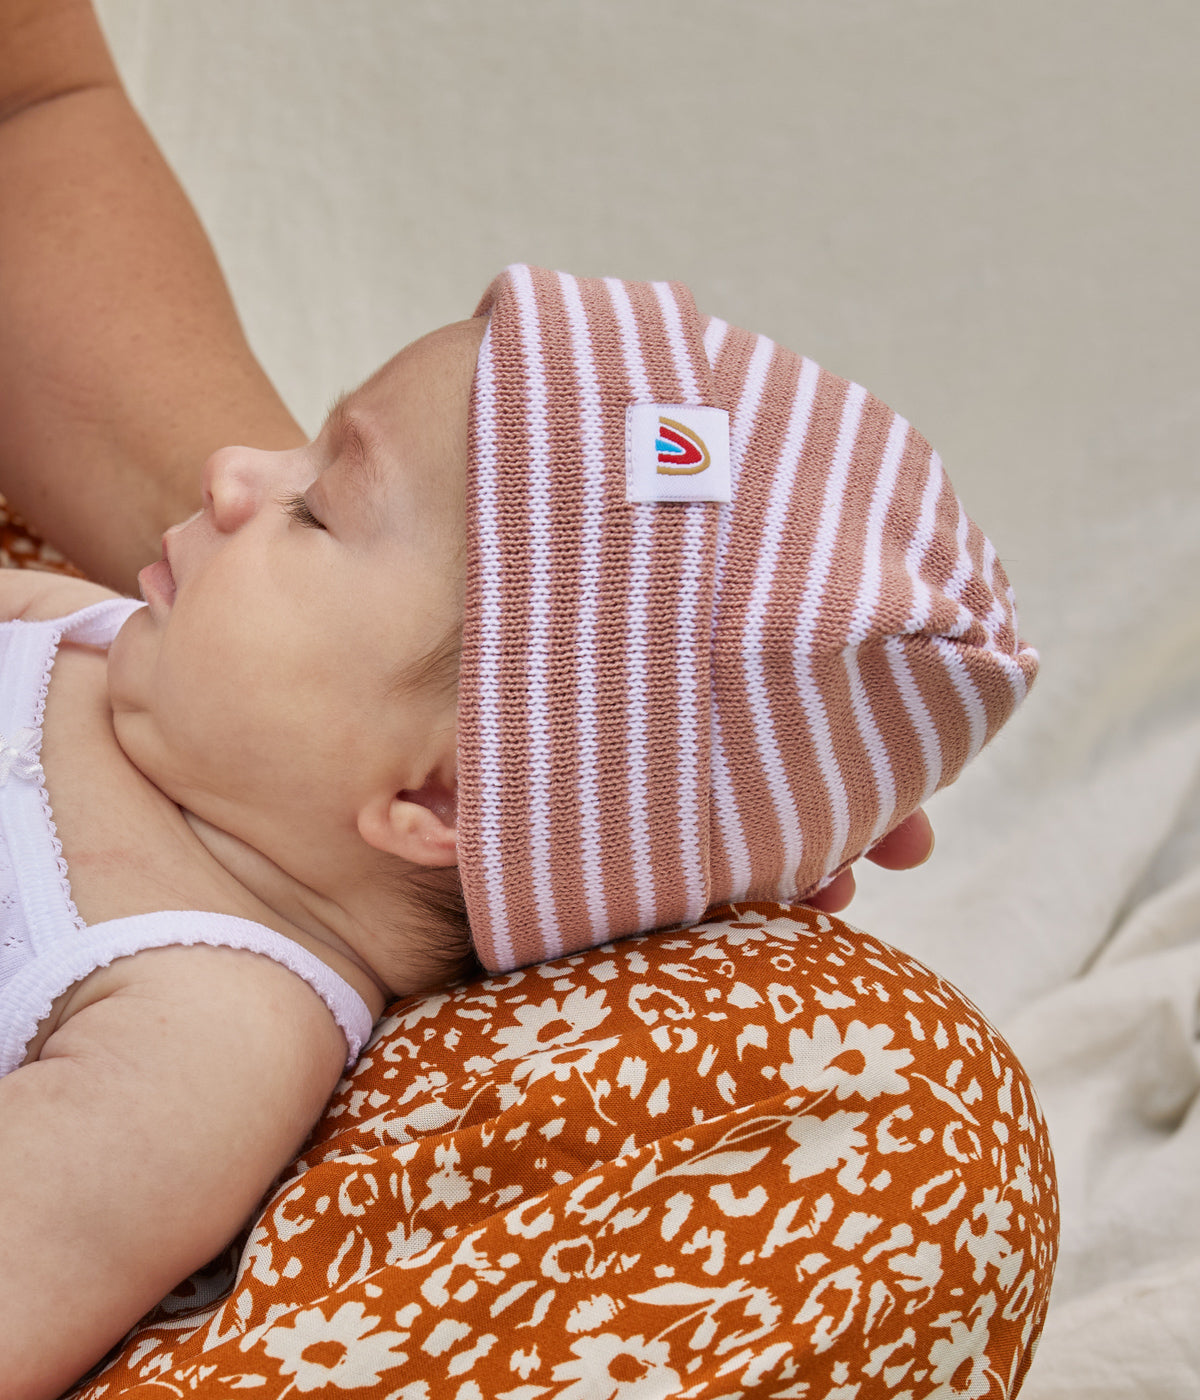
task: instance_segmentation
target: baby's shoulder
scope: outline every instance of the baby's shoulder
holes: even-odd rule
[[[104,1058],[117,1051],[131,1064],[159,1058],[170,1074],[188,1064],[202,1073],[213,1056],[237,1059],[246,1092],[252,1095],[260,1078],[285,1080],[293,1091],[312,1096],[315,1079],[318,1106],[334,1085],[345,1062],[346,1042],[327,1008],[306,982],[272,959],[250,951],[204,944],[145,948],[94,970],[61,997],[30,1046],[29,1060],[70,1055],[82,1059],[99,1048]]]
[[[18,619],[37,621],[62,617],[96,603],[121,596],[108,589],[82,579],[68,578],[36,570],[0,569],[0,622]]]

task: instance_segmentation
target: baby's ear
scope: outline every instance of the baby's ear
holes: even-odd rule
[[[390,797],[382,796],[361,808],[358,819],[358,830],[364,841],[371,847],[400,857],[414,864],[435,868],[457,864],[456,793],[438,776],[432,774],[420,790],[404,790]]]

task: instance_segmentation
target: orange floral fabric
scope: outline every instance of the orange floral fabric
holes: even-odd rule
[[[77,1400],[156,1400],[251,1393],[266,1400],[315,1392],[383,1400],[630,1400],[662,1396],[922,1400],[1014,1396],[1025,1373],[1044,1317],[1058,1235],[1054,1171],[1044,1123],[1026,1077],[1006,1044],[958,991],[907,956],[814,910],[759,904],[726,908],[687,933],[646,936],[394,1006],[222,1272],[192,1280],[131,1334],[109,1365],[76,1391]]]

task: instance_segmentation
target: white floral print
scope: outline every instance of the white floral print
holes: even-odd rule
[[[788,1035],[792,1061],[780,1067],[780,1072],[787,1085],[814,1090],[833,1090],[840,1101],[852,1095],[871,1100],[882,1094],[901,1094],[907,1087],[907,1081],[898,1071],[913,1062],[911,1051],[886,1048],[895,1033],[886,1023],[869,1026],[855,1019],[842,1034],[828,1014],[816,1017],[811,1034],[797,1028]]]
[[[367,1316],[361,1303],[346,1303],[327,1319],[319,1308],[303,1310],[287,1323],[269,1329],[260,1341],[265,1354],[279,1360],[281,1375],[292,1377],[295,1390],[306,1393],[328,1387],[349,1390],[376,1383],[385,1370],[408,1357],[394,1346],[409,1334],[377,1330],[380,1318]]]

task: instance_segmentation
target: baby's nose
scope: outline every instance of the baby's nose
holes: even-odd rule
[[[219,449],[209,457],[203,469],[204,504],[211,507],[215,524],[220,531],[234,532],[255,515],[272,488],[272,484],[278,475],[278,454],[240,446]]]

